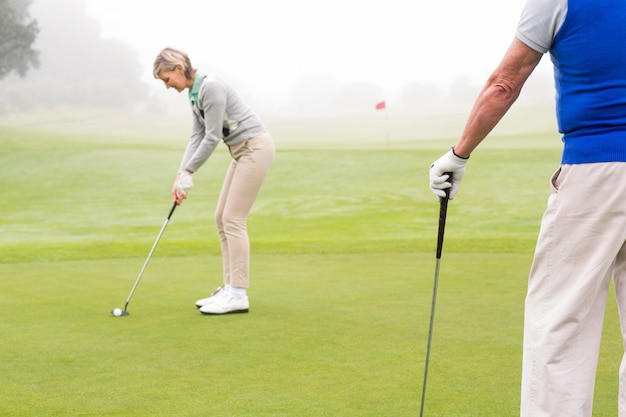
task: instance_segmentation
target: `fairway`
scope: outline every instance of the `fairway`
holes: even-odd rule
[[[0,272],[0,416],[100,416],[373,417],[417,416],[419,410],[435,262],[438,202],[428,188],[428,165],[452,144],[446,139],[367,142],[364,147],[330,134],[317,141],[289,142],[277,131],[277,158],[248,222],[252,249],[250,314],[221,317],[200,316],[193,303],[222,283],[219,244],[211,215],[229,158],[223,144],[197,175],[190,198],[174,213],[130,304],[130,317],[114,318],[109,312],[123,303],[170,208],[170,189],[185,141],[127,135],[64,133],[51,129],[0,127]],[[523,307],[527,276],[540,220],[548,195],[548,178],[560,161],[559,141],[554,135],[510,135],[493,138],[472,156],[461,191],[449,205],[431,353],[425,416],[517,416],[519,404]],[[617,373],[623,350],[614,302],[608,301],[593,415],[617,415]]]

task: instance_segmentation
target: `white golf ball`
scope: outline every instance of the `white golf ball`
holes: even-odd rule
[[[115,308],[112,312],[114,316],[118,317],[122,315],[122,310],[119,308]]]

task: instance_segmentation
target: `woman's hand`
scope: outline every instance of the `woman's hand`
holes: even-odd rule
[[[173,186],[172,191],[173,198],[176,204],[181,204],[183,200],[187,198],[187,194],[189,189],[193,188],[193,182],[192,173],[186,170],[182,170],[177,176]]]

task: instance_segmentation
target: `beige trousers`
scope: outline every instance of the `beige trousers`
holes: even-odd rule
[[[235,287],[249,288],[250,247],[247,229],[247,217],[256,199],[274,158],[274,144],[269,134],[264,134],[228,148],[232,157],[219,197],[215,214],[215,219],[221,246],[223,265],[224,284],[228,284]]]
[[[622,337],[626,341],[626,180],[626,163],[594,163],[596,164],[563,165],[551,179],[551,193],[541,226],[529,279],[525,311],[521,400],[521,417],[591,417],[596,372],[606,303],[611,277],[614,279]],[[622,359],[619,375],[619,417],[626,417],[626,361]]]

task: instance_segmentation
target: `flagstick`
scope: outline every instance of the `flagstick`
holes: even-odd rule
[[[386,137],[387,147],[391,146],[390,145],[389,133],[388,122],[388,116],[386,102],[385,100],[381,101],[381,102],[377,103],[375,107],[377,111],[379,110],[383,110],[385,115],[385,125]]]
[[[388,113],[386,107],[385,110],[385,125],[387,144],[388,149],[390,146],[389,132],[388,121]]]

